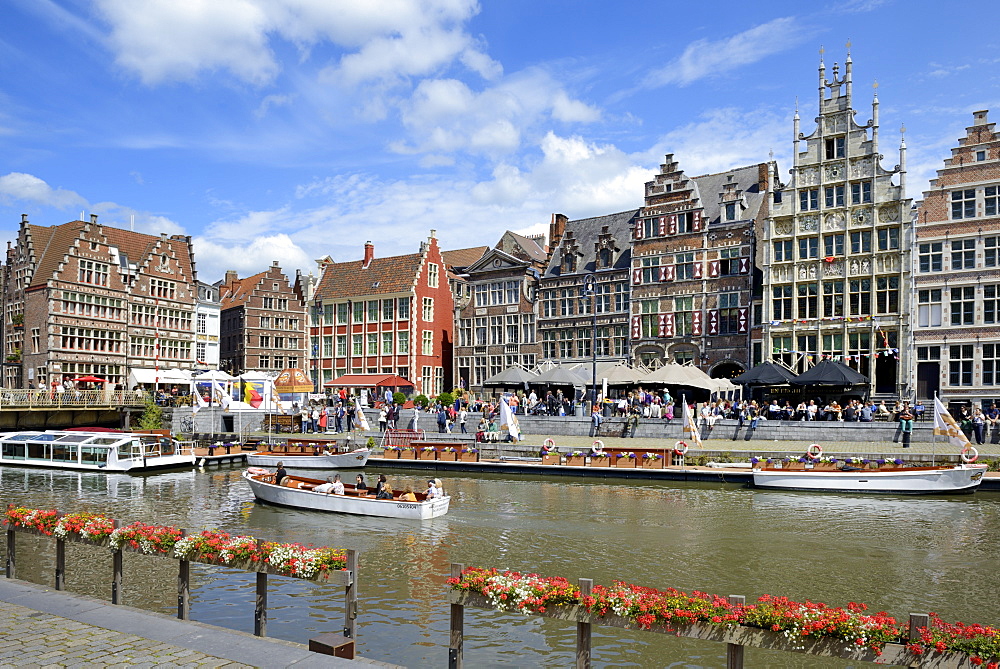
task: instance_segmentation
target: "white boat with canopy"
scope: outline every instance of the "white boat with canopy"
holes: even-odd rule
[[[196,462],[192,444],[179,442],[168,436],[119,432],[94,432],[70,430],[52,431],[25,431],[0,434],[0,464],[73,470],[108,472],[143,472],[157,469],[191,467]]]

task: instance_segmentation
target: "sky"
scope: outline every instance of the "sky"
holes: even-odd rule
[[[0,14],[0,238],[13,240],[23,213],[34,225],[56,225],[97,213],[102,224],[147,232],[193,235],[199,280],[215,282],[230,268],[244,276],[262,271],[275,259],[288,273],[316,271],[315,259],[356,260],[369,239],[380,257],[415,252],[433,229],[444,249],[496,244],[505,230],[544,233],[554,211],[576,219],[638,208],[665,154],[672,153],[691,177],[764,161],[772,151],[783,176],[791,165],[792,117],[798,99],[804,133],[811,133],[817,106],[817,70],[822,46],[827,67],[844,61],[850,41],[858,122],[870,119],[871,83],[879,82],[882,162],[890,170],[898,161],[899,129],[906,127],[909,196],[917,199],[980,108],[1000,122],[1000,40],[992,1],[844,0],[830,2],[702,3],[576,0],[6,0]]]

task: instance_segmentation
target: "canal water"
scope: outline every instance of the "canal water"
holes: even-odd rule
[[[851,496],[755,491],[732,485],[637,481],[631,482],[458,473],[441,477],[453,499],[448,516],[425,522],[358,518],[297,511],[255,504],[237,469],[130,476],[0,468],[1,502],[68,511],[93,510],[127,521],[141,520],[196,530],[210,528],[286,542],[354,548],[360,551],[359,653],[368,658],[415,667],[446,666],[448,632],[447,577],[451,561],[609,582],[616,579],[659,588],[697,589],[722,595],[743,594],[750,600],[767,593],[840,605],[856,600],[905,620],[910,612],[935,612],[948,619],[995,624],[1000,621],[996,572],[1000,550],[1000,495],[981,492],[973,496],[920,498]],[[469,666],[567,666],[573,663],[575,628],[571,623],[466,609],[466,660]],[[724,667],[724,645],[594,626],[594,666],[675,667]],[[343,619],[342,588],[274,577],[270,578],[268,636],[304,643],[318,632],[339,631]],[[194,564],[193,620],[252,632],[254,587],[252,574]],[[176,561],[125,554],[125,604],[174,614],[176,607]],[[67,580],[69,590],[109,599],[111,560],[109,551],[68,545]],[[19,578],[51,584],[54,543],[19,534]],[[748,666],[791,667],[846,667],[851,663],[748,649]],[[387,471],[394,488],[425,485],[425,475],[418,471]]]

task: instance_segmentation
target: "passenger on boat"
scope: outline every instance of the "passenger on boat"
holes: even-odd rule
[[[357,482],[355,488],[358,493],[362,495],[367,493],[367,486],[365,482],[363,474],[357,474]]]
[[[328,476],[327,482],[319,485],[313,488],[313,492],[329,494],[333,492],[335,486],[334,479]]]
[[[445,496],[445,491],[443,490],[443,486],[442,481],[438,478],[434,479],[434,484],[438,492],[438,496]]]
[[[383,489],[386,484],[386,478],[384,474],[379,474],[376,483],[375,492],[376,498]]]
[[[376,495],[376,499],[380,499],[389,500],[393,499],[393,491],[390,484],[381,480],[380,483],[382,486],[380,491]]]
[[[399,497],[400,501],[413,502],[417,502],[416,496],[411,487],[406,487],[404,493]]]
[[[428,499],[432,499],[438,497],[440,493],[435,484],[435,480],[431,478],[428,482],[428,488],[425,494]]]
[[[333,487],[332,491],[334,495],[335,494],[341,495],[345,494],[345,488],[341,478],[340,474],[335,474],[333,481]]]
[[[284,468],[283,463],[279,462],[275,473],[275,485],[282,485],[282,480],[287,477],[287,473]]]

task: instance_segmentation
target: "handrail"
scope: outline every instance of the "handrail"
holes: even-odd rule
[[[148,395],[146,392],[108,389],[96,390],[67,390],[63,392],[57,392],[51,389],[0,389],[0,408],[19,408],[82,407],[90,408],[95,407],[143,406]]]

